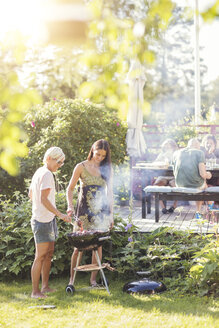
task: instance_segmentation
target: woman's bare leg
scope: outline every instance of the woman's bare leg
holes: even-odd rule
[[[31,270],[32,288],[32,292],[31,297],[34,298],[45,298],[46,296],[40,291],[39,287],[40,277],[44,261],[50,248],[50,243],[48,242],[43,243],[35,244],[36,249],[35,253],[35,257]]]
[[[79,252],[77,248],[74,248],[74,251],[71,258],[71,262],[70,275],[69,285],[72,285],[73,283],[74,272],[74,268],[76,267],[77,260]],[[80,256],[79,263],[81,262],[82,254],[84,253],[80,252]]]
[[[91,274],[90,281],[91,285],[95,285],[96,283],[96,279],[98,272],[99,271],[93,271]],[[97,264],[97,261],[94,251],[92,253],[92,264]],[[98,254],[101,262],[102,258],[102,246],[101,246],[99,247],[98,248]]]
[[[196,201],[196,211],[200,213],[201,212],[201,208],[203,201]]]
[[[41,292],[44,293],[54,292],[56,291],[55,289],[51,289],[48,284],[49,280],[50,269],[51,267],[51,262],[54,251],[55,242],[50,242],[49,244],[49,248],[47,253],[43,262],[41,273],[42,281],[42,285]]]

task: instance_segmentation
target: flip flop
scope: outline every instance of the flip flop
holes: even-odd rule
[[[90,283],[90,286],[93,288],[97,288],[102,287],[96,282],[92,282],[94,283]]]
[[[168,209],[168,213],[173,213],[175,209],[173,206]]]

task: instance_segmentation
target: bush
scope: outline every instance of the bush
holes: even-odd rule
[[[137,271],[149,271],[152,279],[164,281],[167,287],[182,291],[189,293],[199,293],[199,295],[213,294],[218,296],[219,277],[218,264],[218,241],[214,240],[214,235],[209,235],[203,236],[189,232],[175,231],[171,228],[160,228],[148,234],[140,234],[132,223],[128,224],[118,220],[121,232],[115,231],[112,234],[113,250],[111,257],[112,265],[116,267],[119,274],[133,279]]]
[[[194,263],[189,272],[188,287],[193,289],[195,292],[201,296],[211,294],[213,294],[218,297],[219,295],[219,239],[213,240],[202,249],[195,253],[194,258]]]
[[[149,234],[140,234],[137,229],[132,223],[130,213],[128,225],[123,219],[115,215],[115,227],[111,233],[112,247],[106,242],[103,247],[103,259],[110,261],[112,265],[117,269],[116,273],[124,278],[130,277],[133,279],[137,271],[151,271],[151,278],[164,281],[167,286],[186,292],[204,294],[217,293],[219,284],[218,267],[218,241],[208,235],[204,237],[199,235],[187,232],[174,231],[170,228],[157,229]],[[0,205],[2,209],[0,213],[0,275],[1,279],[8,279],[16,277],[26,278],[30,276],[30,271],[34,258],[34,241],[30,223],[31,213],[31,203],[27,197],[16,191],[13,198],[16,200],[12,202],[4,196],[0,196]],[[72,226],[58,219],[59,236],[56,242],[51,271],[51,275],[58,276],[69,273],[70,267],[71,255],[73,250],[68,241],[66,234],[72,230]],[[56,201],[57,207],[63,212],[65,212],[67,205],[64,191],[56,194]],[[83,257],[83,262],[87,260],[89,264],[91,259],[90,253]]]
[[[0,214],[0,276],[2,280],[18,277],[21,278],[25,278],[30,277],[30,271],[34,258],[35,248],[33,235],[30,222],[31,218],[31,203],[27,196],[24,195],[19,192],[15,192],[13,196],[14,201],[12,202],[4,196],[0,195],[0,205],[1,209]],[[64,274],[68,274],[70,269],[71,257],[73,250],[68,241],[66,234],[72,231],[72,226],[57,218],[57,220],[59,235],[55,245],[55,250],[53,258],[53,263],[51,269],[51,274],[55,276],[59,276]],[[61,191],[56,194],[56,203],[57,207],[61,212],[65,212],[67,207],[65,191]],[[105,243],[104,246],[104,257],[110,257],[111,253],[109,244]],[[89,261],[90,264],[91,256],[87,251],[83,257],[83,262]],[[116,227],[123,225],[122,220],[117,218],[116,223]],[[128,239],[118,237],[121,239],[127,243]],[[76,202],[76,197],[74,197],[74,201]]]
[[[19,192],[14,193],[14,201],[7,200],[5,196],[0,196],[0,205],[2,210],[0,213],[0,233],[1,237],[0,244],[0,275],[2,279],[17,276],[23,278],[30,277],[30,271],[34,258],[35,248],[33,235],[30,222],[31,218],[31,203],[27,197]],[[58,242],[56,244],[51,273],[57,275],[65,272],[69,272],[72,250],[65,235],[72,230],[72,226],[59,219],[57,219],[59,234]],[[64,191],[56,194],[56,200],[57,208],[64,212],[66,211],[66,199]]]
[[[167,138],[171,138],[175,140],[179,147],[186,147],[187,145],[189,140],[198,136],[195,126],[188,126],[190,125],[185,126],[181,125],[180,122],[172,124],[169,128],[168,126],[166,130],[167,134]]]
[[[64,100],[53,100],[43,105],[32,108],[26,116],[22,125],[27,136],[26,140],[29,148],[29,153],[28,158],[21,160],[21,171],[18,177],[12,178],[6,174],[3,170],[0,171],[1,187],[1,193],[10,195],[17,190],[24,192],[25,188],[25,179],[30,179],[35,171],[42,163],[43,156],[46,150],[52,146],[58,146],[62,148],[66,156],[65,164],[57,175],[64,176],[67,182],[70,179],[74,166],[87,158],[90,148],[95,141],[102,138],[108,140],[111,148],[112,156],[112,160],[114,164],[119,164],[124,161],[126,153],[126,145],[125,138],[127,129],[125,124],[119,119],[116,111],[107,109],[100,105],[96,105],[85,101],[66,99]]]
[[[30,267],[32,263],[34,256],[34,245],[33,236],[30,225],[31,209],[31,203],[27,199],[27,197],[22,195],[17,191],[14,195],[14,202],[12,202],[5,197],[1,195],[0,204],[1,208],[0,217],[0,233],[1,237],[0,246],[0,273],[1,277],[9,277],[15,275],[19,275],[22,277],[26,276],[27,270],[30,275]]]

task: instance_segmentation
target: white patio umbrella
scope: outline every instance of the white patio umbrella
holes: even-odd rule
[[[146,144],[143,135],[142,131],[143,119],[142,107],[143,101],[143,88],[145,84],[146,78],[144,73],[142,69],[141,63],[137,60],[133,60],[131,63],[130,69],[128,73],[126,81],[129,83],[130,90],[129,95],[129,108],[127,117],[128,129],[126,137],[127,150],[128,154],[132,157],[139,157],[145,153],[146,148]]]

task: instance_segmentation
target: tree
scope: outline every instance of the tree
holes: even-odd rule
[[[127,98],[129,91],[124,83],[130,60],[137,57],[145,67],[145,73],[148,80],[144,89],[145,93],[145,99],[151,103],[158,94],[164,104],[165,97],[171,98],[171,102],[166,105],[172,107],[171,112],[167,112],[167,116],[172,117],[173,111],[173,103],[178,99],[177,106],[181,112],[182,109],[181,117],[185,115],[187,110],[191,115],[193,111],[193,91],[194,73],[191,52],[191,47],[187,41],[190,31],[191,21],[183,16],[183,10],[175,10],[177,1],[142,1],[144,0],[135,1],[131,0],[109,1],[93,0],[95,1],[87,1],[93,9],[97,19],[90,24],[88,32],[89,42],[89,46],[82,61],[93,71],[93,78],[82,84],[79,90],[79,95],[86,98],[89,98],[96,102],[103,102],[110,108],[118,108],[123,116],[126,117],[128,105]],[[163,43],[158,46],[154,46],[159,39],[165,43],[166,51],[174,48],[174,56],[168,52],[168,64],[164,54],[160,56],[160,49],[164,50]],[[201,13],[203,17],[214,17],[218,4],[218,0],[212,7]],[[160,68],[161,76],[154,75],[152,65],[156,57]],[[168,32],[175,29],[176,33],[171,39]],[[167,72],[169,82],[166,86],[166,77],[164,71],[165,67]],[[202,64],[201,69],[201,74],[205,73],[206,68]],[[184,28],[183,32],[179,33],[179,25]],[[151,115],[148,110],[146,116]],[[169,31],[165,29],[169,26]]]
[[[154,67],[147,72],[147,79],[150,84],[154,86],[154,91],[149,99],[151,103],[153,116],[147,117],[146,116],[147,122],[153,123],[166,122],[167,124],[181,119],[188,115],[193,115],[194,109],[194,54],[193,56],[194,49],[192,42],[192,36],[193,20],[187,15],[185,15],[186,12],[184,8],[176,7],[174,10],[168,27],[163,34],[160,40],[154,41],[154,50],[157,55]],[[201,59],[200,69],[201,73],[201,77],[203,77],[206,71],[206,66],[203,65]]]
[[[110,108],[117,108],[123,117],[126,117],[128,106],[127,96],[129,92],[128,87],[125,83],[125,78],[129,68],[129,64],[132,59],[137,57],[142,64],[150,65],[155,60],[155,54],[151,47],[154,38],[159,38],[161,31],[166,28],[171,17],[174,6],[173,2],[169,0],[144,1],[144,0],[135,1],[131,0],[126,1],[122,0],[109,0],[107,1],[99,0],[88,1],[96,18],[90,23],[88,33],[88,45],[84,52],[82,59],[83,63],[93,71],[93,78],[83,83],[79,90],[79,95],[85,98],[88,98],[95,102],[104,103]]]
[[[21,87],[16,69],[22,60],[25,49],[19,37],[10,39],[9,35],[0,45],[0,124],[0,166],[10,174],[15,176],[19,170],[19,163],[18,158],[26,156],[28,153],[28,148],[22,141],[24,138],[24,133],[19,127],[19,123],[22,119],[30,106],[40,101],[40,99],[35,91],[30,89],[25,89]],[[11,40],[13,43],[13,47],[10,43]]]
[[[85,77],[79,63],[79,58],[81,51],[77,49],[66,47],[61,48],[54,45],[48,45],[43,47],[41,46],[28,48],[23,64],[20,68],[19,73],[22,78],[22,85],[35,89],[41,96],[44,103],[54,98],[58,99],[69,98],[75,98],[78,87],[85,79]]]
[[[205,111],[205,119],[214,124],[217,124],[219,121],[219,77],[213,81],[203,90],[202,99],[203,107],[203,111]]]
[[[205,22],[206,21],[210,21],[214,19],[219,16],[219,0],[215,0],[207,9],[202,12],[201,11],[201,15]]]
[[[92,8],[96,18],[90,24],[88,34],[88,47],[84,49],[86,53],[81,60],[88,68],[92,70],[89,81],[82,83],[77,94],[99,103],[104,103],[110,108],[117,108],[125,117],[128,106],[127,97],[128,91],[127,86],[123,84],[129,65],[130,60],[136,57],[140,60],[142,64],[150,65],[154,60],[155,54],[151,46],[153,38],[158,38],[163,30],[168,26],[173,10],[175,6],[173,1],[169,0],[89,0],[86,1]],[[15,175],[18,171],[18,157],[27,155],[27,148],[22,141],[24,137],[22,131],[19,127],[19,123],[25,113],[32,103],[40,102],[39,98],[34,90],[25,90],[20,84],[17,71],[12,70],[7,60],[13,55],[15,58],[13,66],[17,65],[17,58],[21,59],[24,51],[23,44],[20,47],[20,38],[16,35],[12,40],[13,48],[13,52],[9,51],[8,44],[9,37],[7,37],[1,45],[0,68],[0,166],[6,170],[11,174]],[[206,11],[201,13],[205,20],[212,19],[218,15],[219,0],[216,0]],[[64,85],[65,92],[71,92],[68,86]],[[32,82],[32,86],[36,87],[35,77]],[[51,80],[55,80],[55,73]],[[45,94],[46,100],[49,94]],[[60,72],[58,68],[58,74],[60,77]]]
[[[13,178],[0,169],[1,193],[11,196],[16,189],[26,194],[26,185],[25,180],[30,179],[37,168],[42,165],[42,161],[44,154],[49,147],[56,146],[61,147],[66,157],[65,164],[57,174],[62,182],[69,181],[72,174],[73,169],[77,163],[85,160],[94,141],[102,138],[108,140],[111,148],[113,164],[119,165],[124,162],[126,154],[126,146],[125,139],[127,128],[126,124],[118,118],[118,112],[114,110],[109,111],[103,106],[80,100],[65,99],[63,100],[52,100],[42,105],[35,106],[28,111],[22,123],[22,129],[26,134],[26,140],[29,151],[28,158],[21,159],[21,172],[17,177]]]

